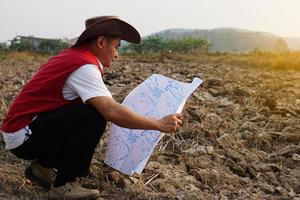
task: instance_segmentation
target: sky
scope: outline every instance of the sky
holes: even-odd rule
[[[232,27],[258,31],[268,32],[285,37],[300,37],[300,0],[150,0],[146,1],[140,0],[38,0],[0,0],[0,43],[11,39],[17,35],[22,35],[26,36],[31,35],[38,37],[49,38],[73,38],[79,36],[84,29],[84,22],[87,18],[104,15],[116,15],[134,26],[140,33],[143,36],[159,31],[172,28],[208,29],[226,27]]]

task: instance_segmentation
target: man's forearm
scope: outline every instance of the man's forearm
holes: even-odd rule
[[[109,101],[104,101],[99,96],[88,101],[88,103],[89,103],[96,108],[98,112],[102,114],[104,118],[108,121],[110,121],[122,127],[134,129],[144,129],[157,130],[159,129],[159,125],[158,120],[148,117],[139,114],[120,104],[114,101],[115,100]],[[105,106],[103,106],[103,101],[105,104]]]
[[[108,115],[108,120],[118,125],[126,128],[137,129],[148,129],[157,130],[158,128],[158,123],[156,119],[144,116],[141,115],[120,104],[114,107]]]

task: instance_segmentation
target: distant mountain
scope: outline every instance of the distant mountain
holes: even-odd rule
[[[219,28],[215,29],[169,29],[154,33],[148,36],[157,36],[166,39],[174,39],[182,37],[186,37],[201,38],[206,39],[212,46],[211,51],[228,52],[246,52],[251,51],[255,49],[266,51],[283,51],[289,48],[294,49],[294,47],[300,49],[300,40],[297,40],[297,45],[293,46],[296,42],[287,38],[282,38],[278,36],[271,33],[263,32],[251,31],[242,29],[234,28]]]

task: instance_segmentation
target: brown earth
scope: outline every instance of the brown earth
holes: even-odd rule
[[[164,60],[160,62],[141,62],[128,58],[120,58],[111,69],[106,71],[106,83],[116,99],[120,101],[136,86],[153,73],[159,73],[183,81],[190,82],[195,75],[204,79],[204,84],[190,97],[183,112],[185,119],[184,125],[178,134],[165,136],[158,145],[141,176],[137,178],[130,178],[115,171],[103,163],[103,159],[107,141],[107,132],[102,139],[95,153],[90,170],[90,176],[80,180],[87,187],[98,188],[101,193],[103,199],[176,199],[180,200],[201,199],[215,200],[238,199],[300,199],[300,82],[300,72],[254,68],[243,66],[236,67],[219,63],[180,62]],[[0,136],[0,199],[47,199],[47,191],[24,178],[23,171],[30,162],[18,159],[4,148],[3,138]],[[8,107],[12,100],[40,65],[42,61],[5,59],[0,62],[0,121],[2,121]]]

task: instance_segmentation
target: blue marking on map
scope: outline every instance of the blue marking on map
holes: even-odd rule
[[[177,81],[160,75],[154,74],[136,88],[127,96],[123,102],[124,105],[138,113],[148,116],[158,118],[177,112],[179,107],[196,88],[200,85],[202,81],[198,79],[189,84]],[[144,167],[152,152],[162,136],[159,131],[147,130],[132,130],[119,127],[113,124],[112,126],[106,153],[105,158],[105,162],[112,167],[126,174],[131,175],[135,172],[140,173]]]
[[[128,142],[133,143],[135,143],[137,140],[138,139],[141,137],[137,135],[132,131],[129,131],[127,134]]]

